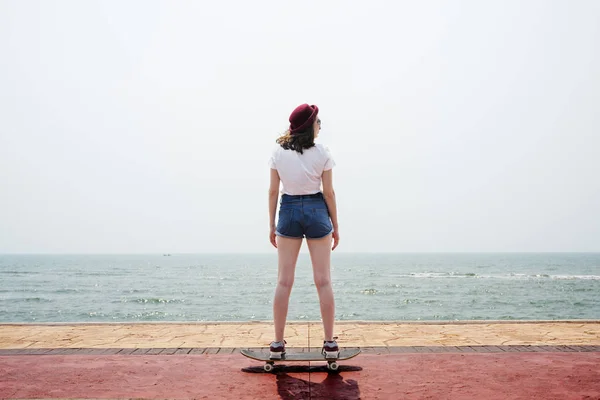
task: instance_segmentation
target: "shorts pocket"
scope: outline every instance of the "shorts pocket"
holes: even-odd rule
[[[328,210],[325,208],[317,208],[312,210],[311,215],[310,222],[307,227],[307,237],[312,238],[319,238],[323,237],[332,232],[333,229]]]
[[[328,209],[322,209],[320,208],[315,210],[316,217],[316,221],[321,224],[327,229],[331,229],[332,226]]]
[[[293,217],[293,209],[280,209],[278,216],[278,222],[275,230],[283,235],[290,235],[289,231],[290,229],[291,221]]]

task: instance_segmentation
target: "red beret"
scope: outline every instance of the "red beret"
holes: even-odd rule
[[[290,134],[298,133],[304,131],[313,124],[319,110],[316,105],[309,105],[305,103],[295,108],[291,114],[289,118],[290,126]]]

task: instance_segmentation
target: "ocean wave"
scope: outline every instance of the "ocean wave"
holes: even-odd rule
[[[56,293],[79,293],[80,291],[80,289],[59,289],[54,292]]]
[[[370,289],[365,289],[361,291],[361,294],[370,295],[374,295],[378,293],[379,292],[378,290],[373,288],[368,288]]]
[[[186,301],[183,299],[175,299],[153,298],[139,298],[137,299],[121,299],[122,304],[123,303],[142,303],[159,304],[164,303],[162,304],[179,303],[183,303]]]
[[[479,277],[479,274],[469,272],[465,273],[451,272],[422,272],[418,273],[412,273],[405,275],[400,275],[405,277],[422,278],[460,278]]]
[[[177,315],[175,314],[170,314],[166,312],[154,311],[151,311],[147,312],[131,314],[127,314],[125,317],[128,319],[137,320],[146,320],[163,319],[168,317],[171,315]]]
[[[40,273],[41,272],[33,271],[26,271],[8,270],[4,271],[0,270],[0,274],[15,275],[39,275]]]
[[[600,276],[596,275],[552,275],[549,277],[553,279],[564,280],[571,280],[575,279],[586,280],[600,280]]]
[[[467,278],[490,279],[541,279],[564,280],[600,280],[600,275],[561,275],[539,274],[509,273],[511,274],[485,274],[467,273],[445,272],[424,272],[420,273],[414,273],[399,275],[399,277],[412,278]]]
[[[21,302],[48,303],[53,301],[54,300],[42,297],[29,297],[25,298],[18,298],[6,299],[11,302],[17,302],[15,303]]]
[[[96,272],[90,271],[77,271],[73,272],[69,271],[63,271],[68,275],[76,277],[105,277],[120,276],[127,275],[127,271],[121,270],[117,271],[100,271]]]

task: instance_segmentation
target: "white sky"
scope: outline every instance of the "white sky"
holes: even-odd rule
[[[0,253],[106,253],[269,252],[267,203],[268,157],[277,136],[286,129],[290,112],[300,103],[318,104],[323,125],[320,141],[330,146],[337,164],[334,173],[342,240],[338,251],[600,251],[600,2],[596,1],[262,1],[0,1]]]

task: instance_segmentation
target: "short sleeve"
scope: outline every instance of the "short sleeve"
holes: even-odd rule
[[[324,146],[324,152],[326,156],[326,159],[324,169],[325,171],[331,169],[336,165],[330,150],[327,146]]]
[[[273,169],[277,169],[276,163],[277,155],[277,148],[274,148],[269,159],[268,163],[270,168]]]

